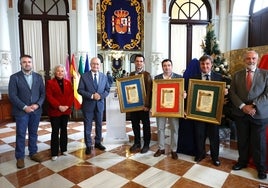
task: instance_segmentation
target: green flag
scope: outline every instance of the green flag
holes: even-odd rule
[[[80,75],[84,74],[84,72],[83,59],[82,61],[83,57],[81,56],[80,55],[79,66],[78,71],[80,74]]]

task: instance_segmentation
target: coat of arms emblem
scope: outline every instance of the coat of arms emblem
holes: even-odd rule
[[[124,34],[126,33],[131,34],[131,28],[130,30],[131,24],[131,17],[129,16],[129,12],[126,10],[125,10],[119,9],[121,10],[116,10],[114,11],[114,15],[112,17],[112,33],[114,33],[116,32],[120,34]]]

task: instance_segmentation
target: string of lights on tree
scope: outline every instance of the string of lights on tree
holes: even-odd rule
[[[216,37],[215,34],[214,29],[214,25],[210,23],[207,27],[207,31],[206,36],[204,40],[202,40],[201,48],[203,49],[204,54],[209,55],[213,58],[213,70],[225,76],[229,77],[229,68],[228,64],[222,54],[219,48],[219,42]]]

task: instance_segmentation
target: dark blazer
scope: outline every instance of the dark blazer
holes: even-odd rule
[[[69,80],[63,79],[63,93],[60,87],[56,78],[54,78],[52,79],[47,81],[46,86],[46,101],[47,99],[49,105],[48,108],[48,115],[52,117],[57,117],[63,115],[67,115],[71,114],[71,106],[72,108],[74,98],[74,94],[72,86]],[[65,112],[61,112],[58,107],[61,105],[64,106],[69,106],[69,110],[68,108]]]
[[[212,71],[211,70],[210,79],[212,81],[221,81],[225,82],[225,80],[221,74],[216,73]],[[192,79],[198,79],[202,80],[202,74],[201,72],[197,74],[189,78]],[[187,85],[189,84],[185,85],[185,90],[188,91],[188,89],[189,85]]]
[[[82,105],[82,110],[85,112],[92,112],[96,109],[94,108],[97,107],[98,111],[102,112],[104,109],[104,99],[108,96],[110,89],[110,87],[106,75],[100,72],[99,73],[99,78],[98,89],[94,88],[92,73],[91,71],[84,73],[81,77],[79,83],[78,90],[77,90],[80,95],[81,95],[83,100]],[[96,92],[101,96],[101,99],[97,101],[92,99],[91,100],[91,96]]]
[[[151,108],[152,90],[152,79],[150,73],[146,71],[143,71],[139,74],[143,74],[144,78],[144,81],[146,93],[145,102],[144,106],[148,108]],[[135,71],[133,72],[131,72],[129,76],[133,76],[137,73]]]
[[[12,115],[17,116],[25,115],[27,113],[22,109],[25,105],[29,106],[33,104],[38,104],[39,108],[33,112],[37,114],[42,114],[42,105],[45,99],[45,87],[41,75],[34,72],[32,72],[33,83],[32,84],[32,88],[29,87],[22,71],[20,71],[10,76],[10,79],[8,89],[9,93],[8,91],[9,98],[12,104]]]
[[[224,79],[222,75],[214,72],[212,70],[210,75],[211,81],[224,81]],[[202,79],[202,74],[200,73],[198,74],[191,78],[196,79]]]
[[[255,71],[252,83],[252,86],[249,92],[247,91],[246,86],[246,69],[241,70],[235,73],[234,75],[231,83],[230,96],[234,106],[234,115],[238,116],[242,116],[246,115],[239,109],[239,107],[242,103],[249,104],[253,104],[253,102],[256,106],[256,113],[253,118],[258,119],[264,119],[268,118],[268,71],[261,69],[257,68]]]
[[[173,72],[172,73],[171,79],[172,78],[182,78],[182,76]],[[156,79],[163,79],[163,72],[162,74],[157,75],[153,78]]]

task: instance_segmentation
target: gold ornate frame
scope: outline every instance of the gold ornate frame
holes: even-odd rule
[[[189,86],[187,96],[187,108],[186,112],[187,114],[186,118],[215,124],[221,124],[222,113],[224,102],[224,92],[226,87],[226,83],[225,82],[215,81],[199,80],[195,79],[189,79]]]
[[[117,84],[119,102],[120,106],[120,110],[122,113],[127,112],[131,112],[136,111],[143,110],[145,99],[145,94],[146,96],[144,81],[143,74],[138,74],[138,75],[122,78],[118,78],[116,81],[116,86]]]
[[[184,117],[184,79],[182,78],[176,78],[172,79],[157,79],[153,80],[153,86],[152,105],[152,116],[157,117]]]

